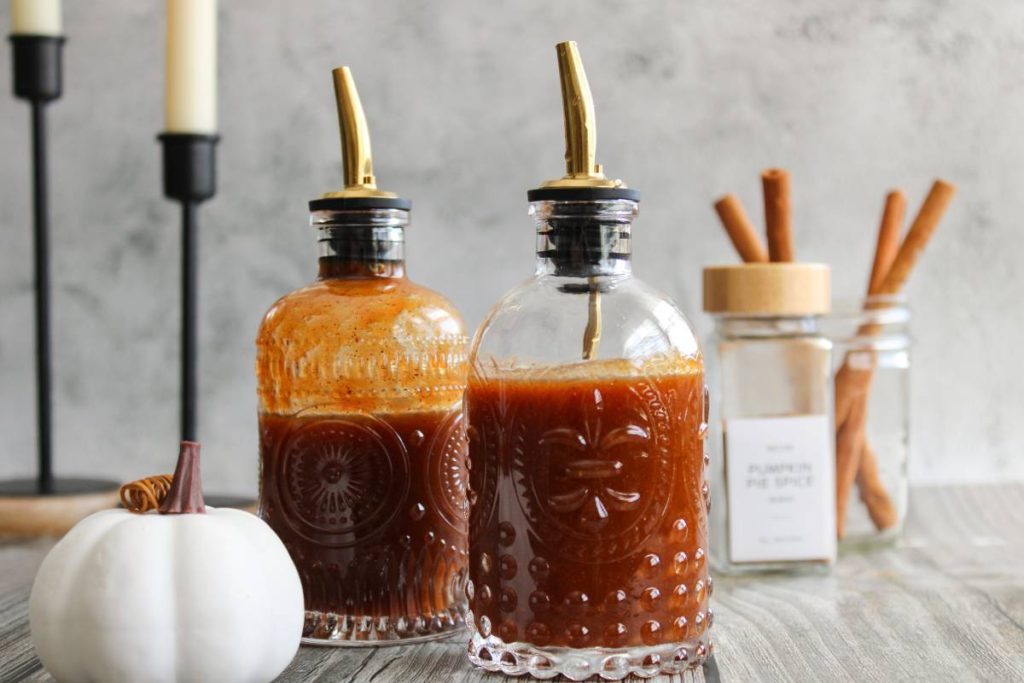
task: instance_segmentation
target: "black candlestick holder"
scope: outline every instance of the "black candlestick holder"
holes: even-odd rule
[[[216,146],[219,136],[208,134],[164,133],[158,136],[163,148],[163,188],[165,197],[180,202],[182,215],[181,268],[181,325],[180,438],[185,441],[199,441],[197,416],[198,392],[198,210],[200,203],[214,197],[216,190]],[[205,496],[206,503],[214,507],[250,508],[254,502],[248,498],[211,494]]]
[[[63,532],[85,514],[116,503],[117,483],[103,480],[58,478],[54,476],[52,452],[52,372],[50,314],[49,233],[46,106],[62,95],[62,58],[64,36],[11,35],[13,88],[15,96],[30,102],[31,114],[33,198],[33,255],[35,302],[37,448],[37,476],[31,479],[0,481],[0,535],[44,535]]]
[[[158,136],[163,148],[163,184],[165,196],[181,203],[182,215],[181,278],[181,354],[180,403],[180,439],[186,441],[198,441],[197,412],[198,370],[197,295],[198,245],[197,237],[199,204],[213,197],[216,191],[215,150],[218,139],[216,135],[164,133]]]

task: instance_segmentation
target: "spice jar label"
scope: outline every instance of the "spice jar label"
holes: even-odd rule
[[[801,560],[834,560],[836,552],[835,527],[835,480],[829,420],[824,414],[801,416],[728,420],[725,432],[730,554],[734,562],[792,561]]]

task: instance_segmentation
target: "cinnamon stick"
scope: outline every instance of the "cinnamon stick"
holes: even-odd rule
[[[906,202],[905,196],[902,191],[897,189],[888,193],[878,234],[872,268],[869,281],[868,292],[869,296],[880,293],[883,282],[890,270],[900,246],[900,234],[905,216]]]
[[[863,443],[859,467],[857,474],[857,482],[860,500],[864,503],[870,517],[876,528],[880,531],[893,527],[898,521],[898,511],[887,491],[879,473],[877,456],[865,439]]]
[[[767,169],[762,174],[762,182],[769,257],[772,262],[790,262],[794,260],[791,223],[790,190],[789,173],[782,169]]]
[[[850,494],[860,466],[859,457],[862,451],[866,437],[867,402],[866,398],[869,385],[864,385],[863,390],[854,397],[847,421],[837,430],[836,443],[836,515],[837,535],[840,539],[844,537],[846,508]],[[870,373],[866,373],[870,380]]]
[[[899,249],[900,232],[906,205],[905,197],[901,189],[888,192],[877,237],[868,289],[868,296],[877,295]],[[864,392],[870,380],[871,368],[856,369],[850,366],[849,353],[836,374],[835,381],[835,411],[837,432],[848,419],[854,398]],[[865,334],[870,330],[858,329],[857,335]]]
[[[730,193],[719,199],[713,206],[732,243],[744,262],[768,262],[768,253],[758,237],[754,228],[744,210],[741,202],[736,195]]]
[[[907,279],[914,265],[933,234],[955,193],[955,186],[943,180],[936,180],[902,243],[894,260],[879,290],[880,294],[892,295],[898,293]]]
[[[877,529],[882,530],[892,527],[898,520],[898,512],[879,475],[877,456],[866,440],[866,421],[870,382],[875,368],[856,369],[851,366],[849,353],[836,376],[836,397],[835,401],[837,440],[837,533],[841,539],[844,530],[846,501],[850,491],[848,481],[850,468],[854,467],[860,497]],[[955,193],[955,187],[946,181],[936,180],[898,251],[892,247],[898,238],[899,220],[905,207],[905,200],[899,190],[888,194],[878,237],[869,286],[869,295],[896,295],[907,280],[913,267],[936,228]],[[858,334],[875,333],[875,329],[858,330]],[[859,430],[859,436],[850,430]],[[886,268],[887,259],[891,264]]]
[[[916,262],[935,230],[955,192],[955,186],[940,179],[934,182],[930,191],[895,256],[881,283],[873,289],[869,286],[869,295],[893,295],[898,294]],[[849,416],[852,399],[863,387],[866,378],[859,375],[845,362],[836,374],[835,405],[836,425],[837,431]],[[885,260],[885,252],[892,247],[887,243],[883,244],[883,231],[886,241],[894,239],[890,233],[897,231],[886,227],[886,214],[891,210],[888,197],[876,249],[874,261]]]
[[[864,378],[858,378],[863,384],[863,393],[856,399],[865,415],[859,427],[863,438],[848,441],[843,445],[855,450],[840,454],[838,450],[840,443],[837,437],[837,469],[840,459],[847,460],[845,467],[854,467],[859,496],[877,530],[881,531],[893,526],[897,520],[896,508],[880,476],[876,454],[868,442],[866,432],[869,384],[874,371],[873,363],[871,368],[860,373]],[[868,297],[881,294],[884,281],[891,269],[900,247],[900,233],[905,213],[906,199],[901,190],[894,190],[887,195],[881,223],[879,228],[871,274],[869,280]],[[859,330],[857,334],[878,334],[875,325]],[[841,523],[837,528],[841,539],[843,528]]]
[[[856,368],[851,364],[852,355],[848,353],[835,378],[836,476],[837,536],[842,539],[845,528],[845,512],[854,481],[857,479],[862,501],[885,501],[892,505],[884,486],[865,492],[864,487],[882,483],[877,477],[858,480],[861,467],[873,468],[877,474],[877,460],[865,465],[862,461],[864,457],[873,457],[874,453],[866,447],[866,433],[868,394],[874,368],[873,361],[868,367]],[[899,241],[906,201],[902,192],[896,189],[887,195],[879,229],[868,288],[868,296],[877,295],[899,249]],[[858,335],[871,333],[875,331],[862,328],[857,331]]]
[[[846,359],[835,375],[835,404],[834,408],[835,418],[835,426],[837,431],[844,426],[849,419],[855,402],[858,398],[864,395],[872,378],[873,364],[866,367],[854,367],[850,362],[852,356],[848,353]]]

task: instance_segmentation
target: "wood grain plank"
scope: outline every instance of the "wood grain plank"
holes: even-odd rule
[[[713,596],[715,656],[713,668],[687,676],[654,678],[657,682],[776,681],[838,680],[881,681],[953,680],[962,681],[1024,681],[1024,484],[914,489],[906,540],[898,547],[873,552],[845,554],[830,574],[796,576],[717,577]],[[470,667],[462,640],[455,638],[430,644],[366,649],[303,647],[279,679],[280,683],[302,683],[348,681],[355,683],[497,683],[510,679]],[[0,681],[51,681],[33,654],[27,623],[27,604],[32,578],[51,542],[0,544]]]
[[[36,656],[31,643],[28,624],[28,599],[35,573],[46,554],[54,543],[48,539],[23,542],[6,541],[0,544],[0,681],[52,680],[44,671]]]

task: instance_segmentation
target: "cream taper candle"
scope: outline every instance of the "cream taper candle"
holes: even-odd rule
[[[29,35],[60,36],[62,31],[61,10],[60,0],[11,0],[11,35]]]
[[[167,0],[167,31],[165,109],[165,132],[211,134],[216,131],[216,25],[217,0]]]

